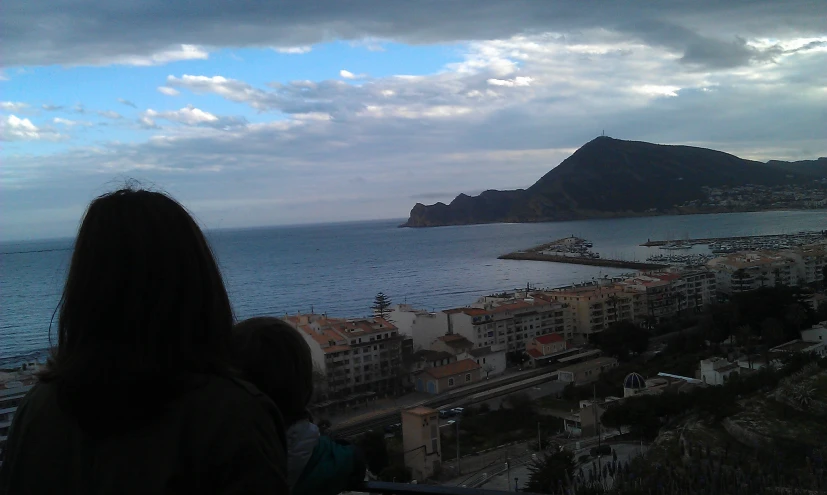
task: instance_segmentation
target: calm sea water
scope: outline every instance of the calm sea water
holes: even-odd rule
[[[421,229],[398,229],[399,220],[254,229],[213,231],[208,233],[225,277],[236,314],[240,318],[315,310],[338,316],[361,316],[369,314],[374,295],[382,290],[396,302],[406,302],[424,309],[439,309],[467,304],[484,294],[526,286],[553,287],[629,271],[543,262],[497,260],[497,255],[575,234],[591,241],[603,257],[643,260],[660,249],[639,247],[640,243],[653,239],[785,233],[827,228],[827,213],[821,211],[802,212],[774,212],[603,220],[533,224],[501,224]],[[49,344],[49,324],[58,303],[71,249],[72,239],[0,243],[0,367],[31,357],[41,357]]]

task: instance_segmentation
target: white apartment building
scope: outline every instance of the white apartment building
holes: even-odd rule
[[[779,252],[780,255],[794,261],[794,267],[793,278],[798,280],[791,285],[806,284],[823,280],[823,270],[827,264],[827,243],[820,243],[784,250]]]
[[[619,285],[589,285],[545,291],[541,296],[559,304],[567,305],[573,316],[574,341],[579,343],[588,341],[591,335],[601,332],[615,322],[624,321],[643,321],[646,316],[646,295],[632,288]]]
[[[449,326],[447,314],[443,311],[428,311],[417,309],[410,305],[400,304],[392,307],[388,317],[398,329],[400,333],[412,338],[415,349],[430,349],[431,343],[438,338],[448,333]]]
[[[282,318],[289,324],[300,331],[310,348],[315,368],[325,376],[324,390],[331,397],[338,397],[367,392],[383,393],[393,391],[403,378],[401,358],[403,336],[399,332],[396,326],[379,317],[356,319],[329,318],[325,315],[311,314],[301,314]]]
[[[772,286],[776,284],[787,285],[798,285],[799,281],[796,272],[796,262],[780,253],[760,252],[744,252],[736,253],[710,260],[707,265],[716,277],[717,291],[724,294],[730,294],[752,290],[765,286]]]
[[[449,332],[462,335],[472,342],[476,348],[491,346],[504,346],[507,351],[523,350],[527,342],[537,336],[556,332],[568,340],[574,337],[574,328],[571,311],[564,305],[541,297],[534,293],[530,297],[507,299],[486,298],[486,301],[478,303],[484,307],[473,307],[459,308],[443,311],[448,317]]]
[[[651,323],[655,324],[673,317],[679,312],[692,311],[698,311],[714,302],[716,294],[716,277],[714,273],[708,270],[694,269],[643,273],[631,278],[623,280],[617,283],[629,291],[635,293],[645,294],[645,312],[638,304],[635,313],[638,317],[642,314],[646,315]]]

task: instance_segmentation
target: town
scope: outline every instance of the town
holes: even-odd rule
[[[809,185],[785,185],[769,186],[749,184],[729,187],[704,187],[703,191],[706,195],[706,199],[689,201],[678,206],[679,209],[691,209],[695,208],[706,209],[714,208],[751,209],[757,210],[768,209],[794,208],[798,209],[823,208],[827,205],[827,179],[813,180]]]
[[[728,412],[726,435],[752,438],[751,426],[760,420],[740,418],[747,409],[709,388],[753,390],[768,380],[788,384],[779,397],[789,408],[825,408],[827,385],[825,366],[827,327],[827,242],[822,241],[781,249],[731,252],[697,263],[672,266],[560,288],[526,288],[484,296],[466,306],[432,311],[392,302],[384,293],[376,295],[369,318],[342,318],[311,312],[282,316],[301,333],[312,351],[317,395],[311,410],[324,430],[364,445],[373,479],[517,490],[513,473],[530,489],[541,491],[541,479],[563,459],[578,474],[567,483],[585,493],[595,486],[620,490],[628,481],[629,465],[642,466],[648,451],[694,448],[686,430],[676,438],[668,426],[692,411],[695,430],[702,433],[712,427],[696,418]],[[36,380],[37,362],[0,374],[0,442],[4,441],[17,405]],[[751,414],[773,408],[762,399],[749,396]],[[578,240],[569,252],[587,253],[584,240]],[[826,438],[823,422],[812,438]],[[673,412],[671,403],[681,403],[683,410]]]

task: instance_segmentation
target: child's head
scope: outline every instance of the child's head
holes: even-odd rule
[[[236,366],[243,372],[245,378],[270,397],[279,408],[285,420],[289,424],[307,416],[307,407],[313,395],[313,365],[310,349],[299,331],[280,319],[271,317],[257,317],[235,324],[233,335]]]

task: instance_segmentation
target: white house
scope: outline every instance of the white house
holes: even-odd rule
[[[722,385],[726,383],[732,375],[740,373],[740,367],[738,363],[730,363],[727,359],[720,357],[712,357],[708,359],[701,360],[700,365],[700,372],[702,382],[709,385]]]
[[[495,345],[472,349],[466,353],[457,358],[464,359],[468,358],[472,359],[481,366],[482,376],[486,378],[500,374],[504,372],[506,368],[506,346],[502,345]]]
[[[827,342],[827,321],[823,321],[809,329],[803,330],[801,332],[801,340],[805,342],[811,342],[815,343],[820,342]]]

